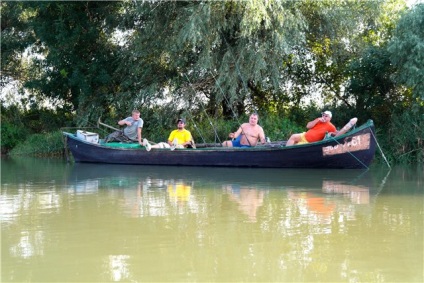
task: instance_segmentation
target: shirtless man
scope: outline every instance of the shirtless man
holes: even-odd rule
[[[265,143],[265,136],[263,128],[257,124],[259,118],[257,113],[252,113],[249,119],[249,123],[243,123],[236,132],[228,134],[230,138],[235,140],[224,141],[222,144],[223,147],[249,147],[256,146],[259,141],[263,144]]]

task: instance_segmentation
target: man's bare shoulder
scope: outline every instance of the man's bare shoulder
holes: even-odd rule
[[[255,125],[254,129],[258,131],[263,131],[263,129],[260,125],[256,124],[258,125]]]

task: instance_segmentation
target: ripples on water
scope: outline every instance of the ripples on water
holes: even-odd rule
[[[370,171],[352,170],[301,170],[164,167],[82,164],[68,164],[62,160],[22,159],[3,159],[0,202],[0,217],[2,225],[2,266],[1,282],[37,281],[83,282],[126,281],[227,281],[306,282],[423,282],[423,171],[419,168],[395,168],[389,171],[384,167],[375,166]]]

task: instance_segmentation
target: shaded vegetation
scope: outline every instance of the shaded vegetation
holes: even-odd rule
[[[29,136],[24,142],[17,145],[10,153],[12,155],[25,155],[45,157],[48,156],[62,155],[64,150],[63,141],[63,135],[61,131],[57,131],[44,134],[34,134]]]
[[[190,129],[198,142],[220,142],[254,111],[259,113],[261,123],[271,140],[287,139],[291,133],[303,131],[307,122],[317,116],[325,108],[334,112],[333,122],[341,128],[351,117],[359,117],[359,123],[373,118],[378,131],[378,139],[391,162],[423,162],[424,78],[424,3],[408,9],[403,0],[381,1],[312,1],[270,1],[103,1],[58,2],[54,1],[2,1],[1,6],[1,86],[15,85],[14,102],[2,97],[1,130],[1,151],[6,152],[25,144],[26,150],[13,150],[14,154],[54,151],[56,144],[46,139],[59,139],[58,135],[48,136],[62,127],[94,127],[99,117],[106,123],[115,126],[117,121],[125,117],[135,108],[139,109],[145,122],[144,136],[155,141],[165,141],[179,116],[186,117]],[[44,136],[48,145],[45,149],[40,143]]]

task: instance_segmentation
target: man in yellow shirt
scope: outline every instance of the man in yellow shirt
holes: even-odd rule
[[[185,119],[181,118],[177,120],[177,129],[172,131],[169,136],[167,143],[163,142],[154,145],[150,145],[150,143],[145,139],[143,140],[143,144],[148,152],[152,148],[169,148],[172,150],[176,148],[180,148],[195,147],[193,139],[191,134],[190,131],[186,130],[185,127]]]

